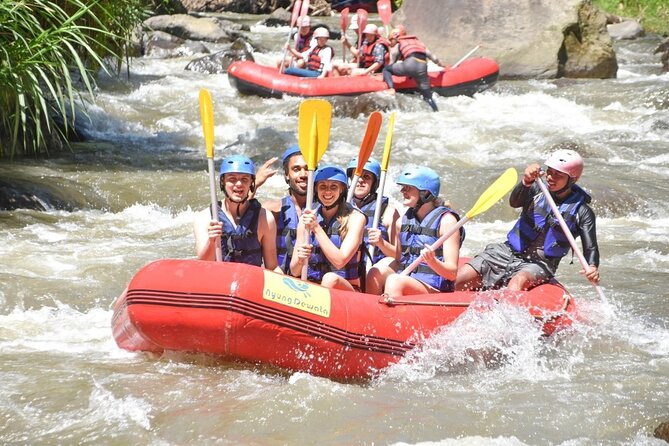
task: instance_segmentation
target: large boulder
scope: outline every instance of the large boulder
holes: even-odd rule
[[[287,7],[292,3],[288,0],[181,0],[181,2],[188,11],[203,12],[220,12],[225,11],[241,13],[260,14],[270,13],[279,7]]]
[[[226,73],[230,64],[235,61],[242,60],[247,60],[254,61],[253,54],[253,46],[240,37],[229,48],[211,55],[196,59],[189,62],[185,69],[187,70],[210,74],[222,73]]]
[[[403,23],[410,34],[416,34],[444,63],[454,63],[470,49],[481,43],[482,47],[478,54],[494,58],[500,65],[500,75],[505,78],[551,78],[576,75],[582,77],[616,77],[617,65],[611,39],[606,30],[606,15],[593,8],[590,0],[535,0],[531,2],[524,0],[413,0],[405,2],[393,17],[393,23]]]
[[[229,21],[211,17],[199,17],[183,14],[177,14],[173,15],[162,15],[152,17],[144,21],[144,27],[152,31],[162,31],[185,40],[195,40],[219,43],[232,42],[237,38],[242,36],[241,32],[244,28],[242,26]]]

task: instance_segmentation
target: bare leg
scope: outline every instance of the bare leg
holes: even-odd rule
[[[321,282],[321,286],[332,289],[337,289],[350,291],[354,291],[353,287],[347,280],[340,276],[331,272],[327,272],[323,277]]]
[[[398,262],[394,259],[390,257],[386,257],[375,264],[369,271],[367,275],[366,288],[366,293],[378,295],[382,294],[387,278],[399,268]]]
[[[457,274],[455,286],[456,291],[469,290],[476,290],[481,288],[482,283],[480,274],[473,268],[469,264],[465,264],[459,267]]]
[[[507,287],[510,291],[525,291],[531,289],[539,284],[535,275],[528,271],[522,271],[515,274],[510,280]]]
[[[400,297],[406,295],[423,294],[432,293],[436,291],[435,289],[411,277],[398,274],[391,274],[387,279],[385,289],[385,293],[390,297]]]

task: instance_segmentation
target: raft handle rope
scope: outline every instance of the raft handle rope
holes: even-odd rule
[[[382,303],[390,307],[400,305],[411,305],[434,306],[442,306],[465,307],[469,307],[471,303],[465,302],[446,302],[424,301],[399,300],[384,294],[383,294],[381,299],[377,303]]]

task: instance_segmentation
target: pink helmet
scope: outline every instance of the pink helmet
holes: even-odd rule
[[[567,174],[574,182],[578,181],[583,171],[583,167],[584,165],[582,157],[575,151],[566,149],[560,149],[551,154],[544,164],[548,167],[552,168],[560,172]]]

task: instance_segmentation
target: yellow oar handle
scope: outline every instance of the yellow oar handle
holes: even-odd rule
[[[201,118],[203,129],[208,166],[210,197],[212,220],[218,222],[218,203],[216,193],[216,174],[214,162],[214,129],[213,104],[210,92],[205,89],[201,89],[199,94]],[[222,261],[222,249],[220,239],[215,239],[215,255],[216,261]]]

